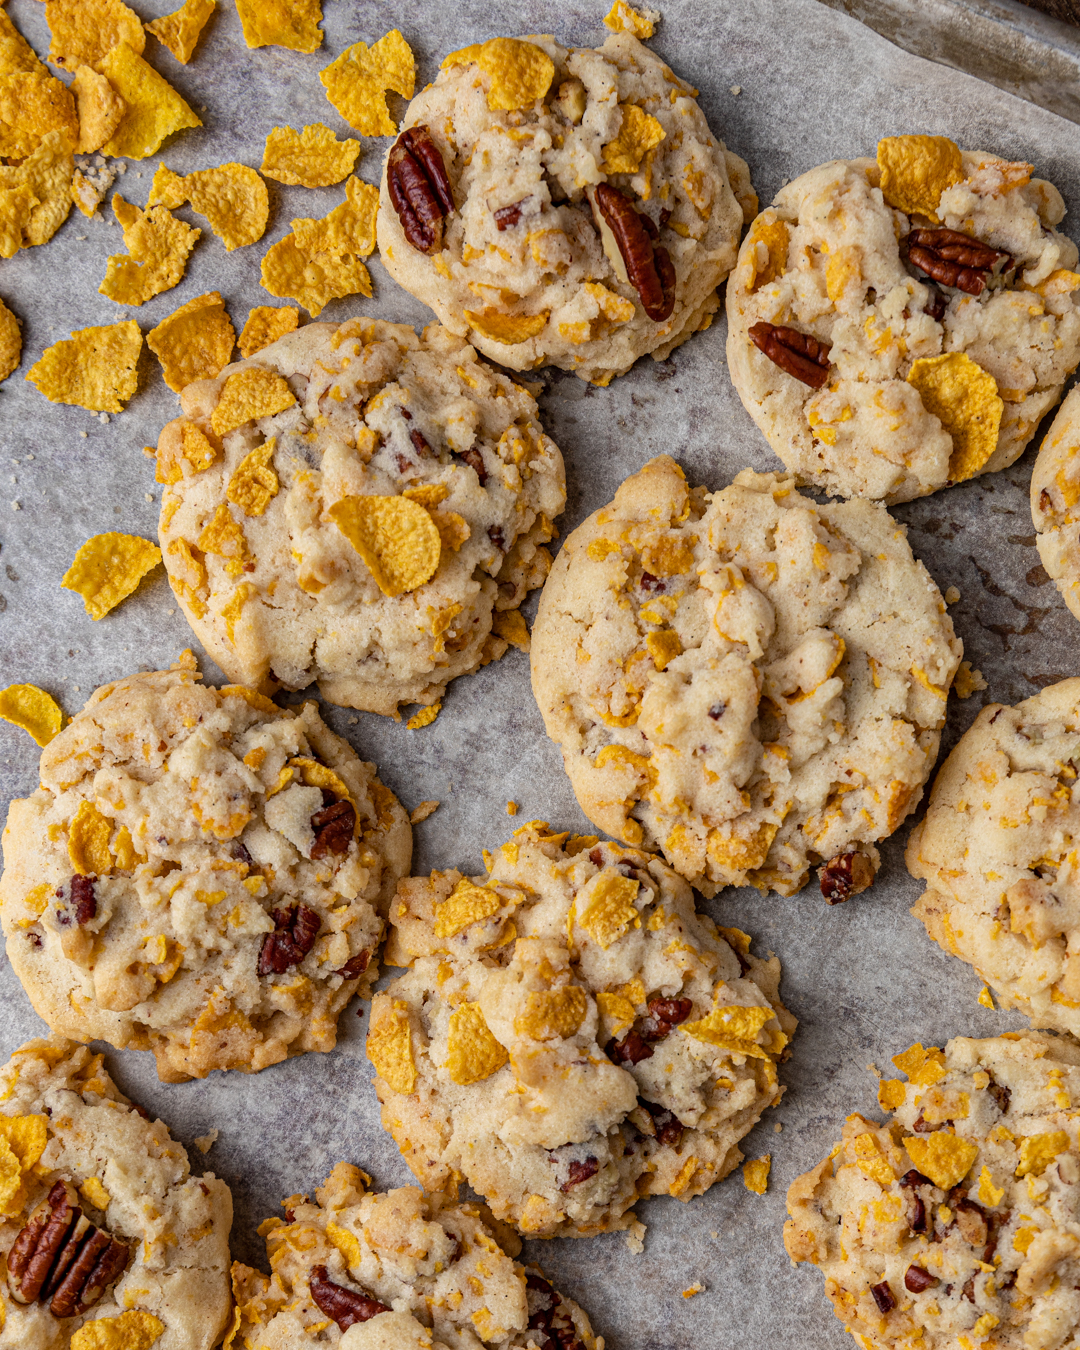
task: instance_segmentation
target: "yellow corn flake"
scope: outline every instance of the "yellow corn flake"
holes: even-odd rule
[[[602,22],[615,33],[628,32],[640,40],[646,40],[654,36],[656,23],[660,20],[660,12],[649,9],[637,10],[623,0],[614,0],[613,6]]]
[[[902,1081],[898,1080],[884,1080],[879,1085],[877,1097],[879,1104],[883,1110],[894,1111],[906,1101],[906,1088]]]
[[[114,215],[123,228],[124,242],[130,255],[110,255],[106,276],[99,288],[100,293],[120,304],[137,306],[177,284],[183,276],[188,256],[202,232],[177,219],[163,206],[157,204],[143,211],[116,194],[112,200]]]
[[[977,1001],[980,1005],[993,1010],[994,1008],[993,998],[988,986],[984,984],[978,996]]]
[[[145,39],[142,23],[137,14],[120,0],[47,0],[46,15],[52,38],[48,61],[73,71],[78,65],[97,66],[111,49],[123,41],[138,55],[144,51]]]
[[[225,620],[227,637],[230,643],[235,644],[235,628],[240,619],[243,610],[248,601],[255,593],[255,588],[249,583],[245,583],[239,586],[231,599],[220,611],[221,617]],[[230,564],[231,567],[238,564]]]
[[[161,363],[165,382],[172,391],[179,392],[193,381],[215,377],[229,363],[236,340],[234,329],[219,292],[212,292],[192,299],[160,323],[146,335],[146,341]]]
[[[366,1046],[368,1056],[378,1073],[392,1090],[403,1095],[411,1095],[415,1088],[417,1073],[412,1055],[410,1022],[407,1004],[402,1000],[392,1000],[384,995],[377,999],[372,1008],[370,1028]]]
[[[25,1207],[27,1199],[26,1184],[27,1176],[39,1161],[48,1141],[48,1118],[43,1115],[0,1116],[0,1214],[13,1218]]]
[[[197,171],[185,176],[178,175],[161,164],[154,175],[148,205],[160,204],[174,210],[187,201],[195,212],[206,217],[214,233],[224,241],[227,252],[257,242],[265,232],[269,211],[269,200],[266,184],[255,170],[241,163],[231,162],[210,169]]]
[[[607,174],[637,174],[644,157],[665,139],[665,132],[660,122],[635,104],[621,104],[622,120],[617,139],[603,146],[603,168]]]
[[[361,259],[371,253],[375,245],[375,222],[378,206],[378,191],[352,176],[346,186],[346,200],[322,219],[297,219],[292,222],[294,232],[271,247],[262,261],[262,284],[272,295],[296,299],[316,317],[330,300],[358,293],[371,298],[370,274]]]
[[[258,306],[251,309],[239,339],[240,354],[247,359],[287,334],[296,330],[299,324],[299,310],[293,307]]]
[[[489,309],[482,312],[465,311],[465,316],[472,328],[482,336],[505,345],[516,345],[536,337],[546,326],[548,319],[548,311],[535,315],[508,315],[496,310]]]
[[[21,359],[22,345],[21,325],[17,317],[0,300],[0,381],[6,379],[17,367]]]
[[[86,1323],[71,1335],[70,1350],[149,1350],[166,1329],[165,1324],[152,1314],[139,1310],[128,1310],[116,1317],[101,1317]]]
[[[964,175],[961,151],[950,139],[938,136],[907,135],[883,138],[877,146],[877,160],[881,173],[881,189],[884,199],[889,205],[910,215],[918,213],[937,221],[936,211],[942,194],[946,189],[963,181]]]
[[[1020,1157],[1015,1173],[1016,1178],[1022,1178],[1029,1175],[1041,1176],[1045,1169],[1058,1155],[1070,1147],[1070,1136],[1064,1131],[1058,1131],[1038,1134],[1022,1138],[1020,1146]]]
[[[350,1231],[331,1221],[327,1223],[326,1232],[328,1238],[343,1256],[347,1268],[359,1267],[362,1257],[361,1247],[358,1238]]]
[[[640,927],[640,917],[634,902],[640,890],[639,882],[613,871],[605,871],[596,880],[590,890],[586,908],[578,917],[577,924],[605,951],[627,933],[631,927]]]
[[[216,7],[217,0],[186,0],[181,8],[146,25],[146,30],[158,39],[182,65],[190,61],[203,29]]]
[[[250,366],[229,376],[222,387],[218,402],[211,417],[211,425],[215,434],[222,437],[251,421],[275,415],[293,406],[296,400],[287,382],[281,375],[259,366]]]
[[[746,1189],[759,1195],[766,1193],[771,1165],[771,1153],[760,1158],[749,1160],[743,1166],[743,1178]]]
[[[193,423],[183,422],[181,428],[180,456],[190,464],[194,472],[202,472],[217,459],[217,451],[205,435]],[[156,482],[168,485],[177,484],[184,476],[183,469],[174,449],[167,449],[163,446],[158,452],[157,459]]]
[[[416,589],[430,580],[438,568],[441,554],[441,540],[430,513],[418,504],[403,497],[365,496],[343,498],[328,509],[328,514],[364,561],[383,594],[392,598]]]
[[[47,73],[47,69],[37,56],[35,51],[16,28],[6,12],[0,9],[0,75],[23,71],[31,73]]]
[[[406,726],[408,730],[418,730],[430,725],[436,720],[443,704],[439,701],[420,710],[407,721]]]
[[[754,828],[748,837],[741,835],[731,828],[726,832],[716,829],[710,830],[707,839],[707,855],[717,866],[729,871],[740,872],[750,871],[761,867],[765,862],[779,826],[775,823],[763,821]]]
[[[226,505],[221,503],[199,537],[197,545],[203,552],[223,557],[231,561],[227,570],[232,575],[239,575],[247,555],[246,540],[242,527],[234,518]]]
[[[87,613],[96,621],[102,618],[137,589],[142,579],[162,561],[162,554],[157,545],[140,537],[114,532],[108,532],[91,537],[82,545],[61,581],[61,585],[82,595]]]
[[[936,1047],[923,1047],[921,1043],[916,1043],[904,1052],[892,1058],[893,1065],[908,1077],[912,1084],[923,1087],[932,1087],[946,1076],[943,1051]]]
[[[935,1185],[946,1191],[959,1184],[974,1162],[978,1154],[978,1146],[948,1131],[940,1130],[927,1135],[904,1138],[903,1143],[918,1170],[931,1179]]]
[[[787,224],[781,219],[766,219],[762,217],[755,223],[748,240],[749,257],[753,271],[753,277],[749,288],[751,293],[783,276],[786,270],[790,237]],[[763,245],[766,255],[765,259],[760,259],[758,245]]]
[[[100,1210],[105,1211],[110,1203],[111,1198],[106,1188],[97,1177],[89,1177],[78,1186],[80,1194],[92,1205]]]
[[[0,256],[10,258],[27,242],[26,236],[36,200],[29,186],[24,183],[11,187],[0,186]]]
[[[531,647],[531,636],[526,622],[519,609],[509,611],[496,611],[493,616],[492,625],[492,632],[520,651],[528,653]]]
[[[509,111],[526,108],[545,97],[554,76],[554,62],[542,48],[532,43],[511,38],[496,38],[451,54],[442,62],[442,70],[460,64],[475,62],[488,77],[487,101],[489,109]]]
[[[137,384],[137,363],[143,340],[141,332],[134,320],[118,324],[76,330],[70,339],[61,341],[46,349],[26,376],[49,401],[75,405],[94,411],[119,413],[135,392]]]
[[[434,931],[436,937],[445,938],[454,936],[472,924],[496,914],[503,904],[502,898],[497,892],[485,887],[478,886],[466,878],[461,878],[446,899],[435,908]]]
[[[114,135],[124,115],[125,103],[104,76],[87,65],[79,65],[76,70],[71,89],[75,101],[78,125],[77,152],[83,154],[95,153]]]
[[[882,1152],[877,1140],[873,1134],[867,1132],[856,1137],[853,1142],[852,1151],[859,1170],[885,1188],[889,1187],[895,1179],[895,1173]]]
[[[314,53],[322,43],[324,35],[318,26],[322,18],[321,0],[236,0],[247,46],[253,49],[269,45],[276,45],[307,54]]]
[[[446,1066],[453,1082],[465,1086],[487,1079],[510,1060],[506,1049],[492,1034],[487,1024],[479,1003],[469,1002],[452,1011],[449,1022]]]
[[[589,1004],[588,996],[583,989],[575,985],[568,985],[556,989],[546,990],[532,990],[527,993],[525,1011],[515,1018],[514,1029],[517,1034],[537,1040],[567,1039],[576,1033],[587,1015]]]
[[[757,1045],[757,1038],[765,1024],[775,1017],[772,1007],[728,1005],[714,1007],[705,1018],[683,1024],[681,1030],[698,1040],[728,1050],[754,1057],[768,1058],[766,1051]]]
[[[259,516],[263,514],[270,502],[278,493],[280,484],[273,466],[273,456],[277,438],[271,438],[262,445],[248,453],[240,463],[230,479],[226,491],[227,499],[240,507],[247,516]]]
[[[46,135],[54,131],[61,132],[73,148],[79,140],[79,127],[74,96],[65,85],[48,73],[15,72],[0,77],[0,155],[14,159],[23,159],[39,146]]]
[[[328,254],[338,255],[351,254],[366,258],[374,249],[376,241],[376,220],[379,204],[379,190],[354,176],[346,183],[346,200],[321,219],[300,218],[292,221],[293,234],[298,248],[309,255]]]
[[[652,659],[657,670],[664,671],[670,662],[682,652],[681,641],[677,633],[672,630],[663,630],[648,633],[645,640],[645,645]]]
[[[988,1336],[991,1331],[999,1324],[1000,1319],[992,1313],[983,1313],[976,1321],[971,1330],[973,1337],[980,1340]]]
[[[389,115],[385,93],[390,90],[410,100],[415,92],[415,61],[412,51],[400,32],[394,29],[369,48],[362,40],[348,48],[319,75],[329,101],[346,122],[365,136],[393,135],[398,130]]]
[[[931,358],[920,358],[914,362],[906,379],[918,392],[925,408],[939,420],[954,442],[949,464],[949,481],[958,482],[974,476],[984,466],[996,449],[1004,404],[999,396],[995,379],[964,353],[952,352]]]
[[[332,130],[320,123],[305,126],[301,133],[290,127],[276,127],[267,134],[261,171],[264,176],[284,184],[314,188],[331,186],[342,181],[352,173],[360,148],[360,142],[352,137],[339,142]]]
[[[19,684],[9,686],[0,693],[0,717],[28,732],[39,746],[44,747],[57,735],[63,725],[63,712],[49,694],[33,685]]]
[[[601,1014],[610,1031],[615,1035],[633,1023],[636,1017],[636,1008],[634,1002],[623,993],[618,991],[612,992],[603,991],[596,994],[596,1001]]]
[[[981,1204],[992,1207],[998,1205],[1004,1196],[1004,1188],[995,1187],[988,1167],[984,1165],[981,1169],[978,1188],[978,1199]]]
[[[73,868],[79,875],[107,875],[112,871],[113,859],[109,846],[113,825],[111,819],[102,814],[92,802],[84,799],[79,805],[68,829],[68,855]]]
[[[107,156],[142,159],[154,154],[166,138],[178,131],[202,126],[201,120],[175,89],[126,42],[120,42],[107,53],[98,67],[126,104],[126,112],[116,132],[102,149]]]
[[[634,317],[635,309],[633,302],[615,293],[600,283],[586,282],[584,288],[597,302],[601,313],[605,319],[612,323],[621,324],[627,322]]]
[[[74,168],[72,143],[64,132],[53,131],[46,135],[39,146],[19,165],[0,166],[0,252],[9,257],[21,246],[34,246],[46,243],[68,216],[72,205],[71,187]]]

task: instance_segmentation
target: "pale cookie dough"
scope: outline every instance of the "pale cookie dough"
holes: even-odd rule
[[[793,1262],[810,1262],[819,1267],[837,1316],[864,1350],[992,1350],[1056,1350],[1074,1346],[1080,1325],[1080,1153],[1077,1143],[1076,1106],[1080,1101],[1080,1051],[1073,1041],[1044,1035],[1007,1033],[994,1039],[955,1038],[942,1050],[917,1044],[892,1061],[910,1079],[882,1082],[878,1101],[893,1117],[882,1126],[857,1114],[848,1117],[831,1155],[789,1187],[785,1244]]]
[[[1080,390],[1074,389],[1066,397],[1043,442],[1032,475],[1030,495],[1033,522],[1038,533],[1036,544],[1045,570],[1054,581],[1072,613],[1080,619],[1080,490]]]
[[[283,710],[248,688],[202,688],[190,654],[169,671],[135,675],[100,688],[41,754],[40,787],[30,798],[12,801],[3,837],[2,916],[9,958],[36,1010],[56,1033],[154,1052],[160,1077],[173,1083],[228,1067],[252,1072],[306,1051],[333,1049],[338,1015],[355,992],[370,992],[386,906],[411,857],[411,831],[406,814],[374,770],[323,723],[313,702]]]
[[[805,884],[811,867],[824,861],[823,890],[835,901],[866,887],[879,864],[875,842],[891,834],[914,808],[936,757],[948,691],[963,653],[937,587],[908,547],[904,529],[879,505],[863,501],[818,505],[794,490],[791,479],[744,471],[723,491],[689,490],[679,466],[667,456],[655,459],[621,485],[613,503],[592,515],[568,538],[554,565],[534,625],[532,684],[549,735],[559,743],[579,803],[592,822],[619,839],[658,851],[708,897],[726,885],[753,885],[789,896]]]
[[[212,1174],[192,1175],[186,1152],[160,1120],[154,1121],[120,1092],[103,1066],[103,1055],[58,1037],[32,1041],[15,1051],[0,1073],[0,1345],[5,1350],[149,1350],[208,1350],[219,1343],[230,1313],[229,1252],[232,1200],[228,1186]]]
[[[747,410],[797,480],[837,494],[903,502],[981,473],[999,470],[1015,462],[1080,360],[1080,297],[1075,244],[1055,229],[1066,210],[1055,186],[1030,176],[1031,165],[1007,163],[986,152],[960,152],[952,145],[955,183],[939,193],[935,215],[896,209],[882,195],[882,172],[874,159],[839,160],[814,168],[784,187],[749,230],[727,288],[728,358],[732,379]],[[907,258],[912,229],[947,227],[1010,255],[977,296],[951,285],[934,283]],[[787,373],[754,345],[747,330],[760,321],[794,329],[831,346],[827,383],[816,389]],[[925,404],[917,385],[944,382],[943,400],[953,411],[942,414],[932,395]],[[953,360],[937,367],[916,364],[948,355]],[[927,136],[895,139],[926,142]]]
[[[492,856],[485,854],[489,874],[470,881],[454,870],[403,881],[391,906],[387,961],[413,967],[373,1001],[368,1047],[384,1122],[419,1181],[429,1190],[453,1189],[462,1177],[498,1215],[532,1237],[579,1236],[636,1224],[631,1208],[642,1195],[668,1194],[689,1201],[726,1175],[743,1159],[738,1143],[782,1093],[776,1070],[797,1023],[779,1000],[780,963],[751,956],[749,936],[696,913],[690,887],[657,857],[588,836],[554,834],[539,820],[524,826]]]
[[[437,253],[422,252],[407,239],[384,174],[377,230],[381,258],[395,279],[492,359],[517,371],[551,363],[603,386],[648,352],[658,361],[710,322],[720,303],[716,290],[735,263],[739,234],[758,208],[746,164],[713,135],[696,101],[696,92],[632,35],[610,35],[601,49],[566,49],[547,37],[497,40],[448,56],[436,80],[411,101],[402,127],[428,127],[454,202]],[[649,317],[608,224],[603,238],[594,203],[597,185],[610,184],[656,231],[655,246],[666,251],[673,269],[672,308],[664,318]],[[515,86],[513,71],[526,67],[528,77]]]
[[[250,1350],[292,1350],[313,1344],[355,1350],[604,1350],[604,1339],[595,1337],[584,1310],[556,1292],[537,1267],[524,1267],[517,1260],[521,1239],[481,1204],[456,1205],[444,1194],[426,1196],[414,1185],[375,1194],[367,1190],[372,1180],[356,1167],[340,1161],[316,1193],[316,1204],[300,1193],[283,1201],[287,1221],[271,1217],[258,1230],[266,1238],[271,1278],[238,1262],[231,1269],[236,1302],[234,1343]]]
[[[357,318],[342,325],[311,324],[209,380],[189,385],[182,396],[184,415],[164,428],[158,445],[158,478],[169,485],[161,496],[160,541],[170,581],[192,627],[229,678],[262,688],[304,688],[315,680],[328,701],[391,715],[401,703],[435,704],[451,680],[503,655],[509,641],[527,649],[528,631],[518,608],[529,590],[542,585],[551,560],[544,546],[566,501],[562,456],[540,427],[536,402],[524,388],[478,359],[473,348],[433,323],[419,336],[408,326]],[[363,555],[336,521],[356,504],[381,513],[371,518]]]
[[[935,781],[926,815],[912,833],[905,853],[909,872],[928,886],[912,910],[936,942],[971,965],[1005,1006],[1020,1009],[1035,1025],[1080,1034],[1080,860],[1076,842],[1080,834],[1080,793],[1075,787],[1080,760],[1080,679],[1070,678],[1013,707],[987,705],[950,754]]]

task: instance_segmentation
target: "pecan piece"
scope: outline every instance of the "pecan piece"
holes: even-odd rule
[[[1012,256],[958,231],[946,228],[916,228],[907,235],[908,259],[920,271],[942,284],[949,285],[976,296],[981,294],[990,275],[997,269],[1004,270],[1012,263]]]
[[[644,219],[625,196],[607,183],[601,183],[595,189],[595,206],[612,233],[626,269],[627,277],[637,292],[647,316],[658,323],[666,320],[673,311],[675,299],[675,271],[667,250],[654,244]],[[649,220],[653,233],[657,233],[655,225]]]
[[[316,837],[311,849],[311,859],[320,859],[328,853],[339,856],[347,852],[355,831],[356,815],[353,805],[348,800],[337,800],[312,815],[309,821]]]
[[[576,1328],[559,1295],[551,1284],[537,1271],[526,1269],[527,1302],[529,1315],[528,1330],[537,1333],[538,1350],[584,1350],[584,1346],[577,1334]]]
[[[441,154],[426,125],[418,125],[403,131],[390,151],[387,162],[387,185],[390,198],[409,244],[426,255],[435,255],[444,248],[445,219],[455,211],[453,193]]]
[[[888,1314],[896,1305],[896,1300],[889,1285],[885,1280],[871,1287],[870,1291],[880,1312],[884,1315]]]
[[[81,926],[93,920],[96,916],[95,876],[76,874],[71,877],[68,887],[70,908],[74,910],[76,922]],[[57,889],[56,896],[63,901],[63,887]],[[64,919],[60,922],[71,922]]]
[[[685,1021],[690,1015],[693,1009],[692,999],[664,999],[658,998],[648,1001],[648,1014],[641,1025],[641,1036],[647,1041],[655,1043],[666,1038],[675,1027]]]
[[[20,1303],[49,1302],[50,1312],[59,1319],[81,1314],[93,1306],[127,1266],[129,1247],[89,1221],[75,1202],[75,1190],[68,1182],[57,1182],[16,1239],[8,1258],[9,1285]]]
[[[955,1206],[956,1225],[961,1235],[971,1246],[983,1249],[988,1241],[989,1229],[985,1212],[976,1202],[964,1198],[953,1202]]]
[[[830,905],[842,903],[851,897],[865,891],[873,883],[875,872],[871,860],[862,852],[852,851],[837,856],[830,860],[820,872],[820,883],[822,895]]]
[[[258,975],[282,974],[290,967],[297,964],[311,951],[321,925],[321,919],[316,912],[301,904],[287,909],[283,908],[274,910],[275,931],[266,935],[261,948],[257,968]]]
[[[488,476],[480,450],[473,448],[460,452],[459,458],[475,470],[480,486],[484,487]]]
[[[572,1188],[597,1174],[599,1167],[598,1160],[591,1155],[582,1160],[570,1160],[567,1180],[560,1185],[560,1191],[566,1193]]]
[[[371,952],[367,950],[363,950],[348,961],[345,965],[334,972],[346,979],[356,979],[365,972],[370,962]]]
[[[673,1112],[643,1098],[638,1099],[653,1120],[657,1142],[662,1146],[679,1148],[685,1128]]]
[[[621,1040],[615,1042],[608,1053],[612,1061],[617,1064],[627,1063],[633,1065],[651,1057],[653,1052],[650,1047],[636,1030],[631,1029]]]
[[[939,1280],[922,1267],[916,1264],[911,1264],[905,1274],[904,1283],[906,1288],[909,1292],[916,1293],[922,1292],[938,1284]]]
[[[1011,1095],[1011,1089],[999,1084],[991,1078],[987,1090],[997,1105],[1000,1112],[1004,1114],[1008,1111]]]
[[[342,1331],[390,1310],[388,1306],[363,1293],[346,1288],[328,1280],[326,1266],[319,1265],[313,1268],[309,1276],[309,1289],[313,1300],[320,1310],[334,1321]]]
[[[830,345],[790,327],[774,325],[760,320],[748,329],[752,342],[776,365],[790,375],[812,388],[822,388],[828,380]]]
[[[497,229],[502,232],[517,225],[521,219],[521,207],[528,198],[524,198],[519,202],[496,209],[493,214]]]

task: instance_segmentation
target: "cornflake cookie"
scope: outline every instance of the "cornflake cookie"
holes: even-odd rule
[[[1066,397],[1043,442],[1032,475],[1030,496],[1033,522],[1038,533],[1036,544],[1045,570],[1054,581],[1071,611],[1080,619],[1080,512],[1076,509],[1080,501],[1080,392],[1074,390]]]
[[[892,1061],[909,1079],[882,1082],[878,1094],[883,1109],[894,1113],[884,1126],[852,1114],[830,1156],[789,1187],[785,1244],[793,1262],[810,1261],[825,1274],[825,1290],[844,1326],[866,1350],[889,1350],[893,1347],[1024,1350],[1072,1345],[1079,1321],[1075,1287],[1080,1279],[1080,1164],[1074,1103],[1080,1096],[1080,1051],[1072,1041],[1043,1035],[1007,1033],[992,1039],[955,1038],[943,1050],[916,1044]]]
[[[480,1344],[504,1350],[604,1350],[604,1340],[594,1336],[586,1313],[575,1303],[559,1294],[536,1266],[524,1267],[517,1260],[522,1241],[482,1204],[454,1205],[445,1195],[426,1196],[412,1185],[377,1194],[368,1190],[372,1180],[357,1167],[341,1161],[317,1191],[314,1205],[301,1193],[283,1201],[287,1219],[269,1218],[258,1229],[266,1238],[271,1278],[238,1262],[231,1268],[236,1301],[233,1342],[253,1350],[291,1350],[317,1336],[317,1344],[356,1350],[479,1350]]]
[[[494,856],[484,853],[489,874],[472,880],[452,870],[402,882],[391,905],[388,961],[413,967],[373,1001],[368,1046],[385,1125],[426,1190],[451,1189],[462,1179],[487,1200],[496,1215],[531,1236],[578,1236],[635,1225],[631,1208],[642,1195],[668,1194],[688,1201],[728,1174],[743,1158],[737,1143],[784,1093],[775,1071],[797,1023],[779,1000],[780,961],[754,958],[746,933],[718,929],[695,909],[690,887],[657,857],[588,836],[554,835],[543,821],[525,824]]]
[[[192,1175],[187,1154],[160,1120],[154,1121],[116,1088],[98,1053],[59,1037],[32,1041],[15,1051],[0,1073],[3,1101],[0,1118],[0,1245],[5,1270],[0,1279],[0,1346],[25,1350],[175,1350],[211,1350],[225,1330],[230,1309],[229,1253],[232,1201],[228,1186],[212,1174]]]
[[[568,50],[547,37],[498,38],[449,55],[438,78],[412,101],[384,172],[378,228],[380,255],[393,278],[436,311],[441,321],[501,364],[520,370],[552,363],[602,385],[647,352],[660,361],[695,332],[708,327],[719,304],[716,288],[733,266],[741,227],[758,208],[746,164],[711,133],[692,89],[628,32],[611,35],[600,50]]]
[[[435,324],[418,337],[410,327],[356,318],[339,327],[313,323],[183,392],[184,417],[166,426],[159,441],[158,481],[164,483],[159,535],[173,588],[197,635],[231,678],[253,685],[304,688],[315,679],[329,701],[390,715],[403,703],[435,704],[451,679],[503,655],[509,639],[528,637],[518,609],[527,592],[542,584],[551,560],[544,546],[566,499],[561,453],[540,427],[536,403],[527,391],[477,359],[474,349]]]
[[[863,502],[818,505],[795,491],[790,478],[744,471],[723,491],[689,490],[679,465],[663,455],[623,482],[612,504],[591,516],[565,542],[543,593],[534,630],[531,680],[548,734],[562,746],[564,762],[582,809],[597,826],[628,843],[662,851],[672,866],[709,897],[725,886],[750,884],[789,896],[806,884],[811,866],[823,862],[821,890],[832,903],[868,887],[880,862],[874,843],[890,835],[913,810],[936,757],[949,688],[963,653],[938,588],[911,552],[904,529],[879,505]]]
[[[1011,708],[990,703],[955,747],[936,778],[925,818],[912,832],[905,856],[910,873],[928,884],[912,911],[939,945],[971,964],[1005,1007],[1017,1007],[1037,1025],[1080,1034],[1080,876],[1076,840],[1080,833],[1080,792],[1073,796],[1080,762],[1080,679],[1068,679]]]
[[[42,754],[40,788],[28,799],[12,801],[3,838],[4,866],[0,895],[9,957],[35,1008],[55,1032],[155,1052],[160,1078],[174,1083],[229,1067],[253,1072],[305,1051],[333,1049],[337,1017],[354,993],[370,990],[387,902],[410,860],[412,830],[395,796],[320,719],[313,703],[283,710],[246,688],[204,689],[189,654],[169,671],[135,675],[101,688]]]
[[[1031,175],[1032,166],[960,149],[945,137],[899,136],[880,141],[876,159],[837,160],[814,169],[785,186],[749,230],[727,289],[729,368],[743,404],[797,480],[837,494],[902,502],[1015,462],[1080,360],[1080,281],[1075,244],[1055,229],[1066,211],[1056,187]]]

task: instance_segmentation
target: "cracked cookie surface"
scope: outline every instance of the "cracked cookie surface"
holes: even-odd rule
[[[755,958],[746,933],[718,929],[695,909],[690,887],[656,856],[585,836],[553,835],[545,822],[531,822],[486,860],[489,872],[473,881],[454,870],[403,881],[391,905],[387,961],[412,967],[374,1000],[368,1041],[384,1122],[422,1185],[434,1191],[465,1179],[499,1217],[531,1236],[577,1236],[633,1225],[632,1205],[643,1195],[666,1194],[689,1200],[729,1173],[743,1158],[737,1143],[782,1095],[775,1068],[797,1025],[779,999],[780,961]]]
[[[603,385],[648,352],[660,361],[695,332],[708,327],[720,303],[716,289],[734,265],[741,228],[758,208],[746,164],[713,135],[696,101],[696,92],[633,36],[611,35],[601,49],[566,49],[547,37],[497,40],[448,56],[436,80],[410,103],[403,128],[426,127],[441,161],[455,210],[446,217],[437,252],[426,254],[409,242],[384,172],[377,232],[381,257],[393,278],[435,311],[447,328],[466,336],[490,358],[519,371],[551,363]],[[664,292],[671,309],[661,320],[649,316],[618,243],[593,202],[604,185],[648,222],[633,229],[649,231],[652,247],[664,250],[673,271]],[[504,97],[499,58],[544,70],[521,99]]]
[[[789,1187],[785,1245],[793,1261],[818,1265],[835,1312],[860,1345],[875,1350],[918,1344],[929,1350],[982,1345],[1021,1350],[1073,1344],[1080,1317],[1076,1288],[1080,1275],[1080,1154],[1077,1144],[1074,1105],[1080,1096],[1080,1051],[1072,1040],[1033,1033],[1010,1033],[990,1039],[955,1038],[943,1050],[916,1044],[892,1061],[908,1077],[880,1084],[879,1104],[893,1115],[884,1125],[852,1114],[830,1156]]]
[[[1033,523],[1038,533],[1036,543],[1043,566],[1056,585],[1072,613],[1080,619],[1080,498],[1080,391],[1074,389],[1067,395],[1042,444],[1032,474],[1030,494]]]
[[[354,992],[371,990],[386,903],[411,860],[411,829],[401,806],[368,765],[322,722],[313,703],[282,709],[248,688],[202,688],[190,655],[170,671],[138,674],[102,687],[41,755],[41,788],[11,805],[3,838],[2,915],[9,959],[40,1016],[57,1032],[153,1052],[165,1082],[205,1076],[211,1069],[257,1070],[304,1051],[333,1049],[337,1018]]]
[[[864,872],[860,890],[879,864],[875,842],[890,835],[914,808],[936,757],[948,691],[963,653],[937,587],[908,547],[904,529],[878,504],[862,501],[818,505],[795,491],[791,479],[745,471],[722,491],[690,490],[676,462],[662,456],[625,481],[610,505],[592,515],[568,538],[555,561],[534,626],[532,685],[549,734],[559,745],[578,800],[589,819],[616,838],[656,850],[707,896],[727,885],[751,884],[788,895],[805,885],[811,866],[851,856]]]
[[[356,318],[340,326],[311,324],[208,380],[189,385],[182,395],[184,415],[164,428],[158,446],[158,478],[165,483],[159,529],[163,556],[174,591],[194,631],[229,678],[258,687],[304,688],[316,680],[328,701],[391,715],[401,703],[434,704],[451,680],[503,655],[510,641],[527,647],[528,633],[518,608],[528,591],[542,584],[551,560],[544,546],[566,501],[562,456],[540,427],[536,402],[525,389],[477,358],[473,347],[433,323],[419,336],[408,326]],[[364,530],[356,546],[347,531],[358,510]]]
[[[1056,229],[1066,211],[1054,185],[1031,176],[1031,166],[953,147],[952,183],[916,209],[899,210],[882,194],[882,170],[873,159],[839,160],[817,167],[786,185],[750,228],[727,287],[728,365],[744,406],[797,480],[835,494],[901,502],[930,493],[950,483],[1009,466],[1019,457],[1046,412],[1055,405],[1080,358],[1080,286],[1076,245]],[[749,330],[760,323],[791,328],[828,346],[824,387],[802,383],[755,346]],[[956,231],[964,259],[979,245],[1001,255],[993,265],[965,276],[930,257],[929,264],[939,276],[954,275],[979,294],[934,279],[913,263],[913,240],[931,241],[940,256],[955,254],[958,239],[941,241],[941,230]],[[944,138],[896,137],[891,142],[944,142]]]

